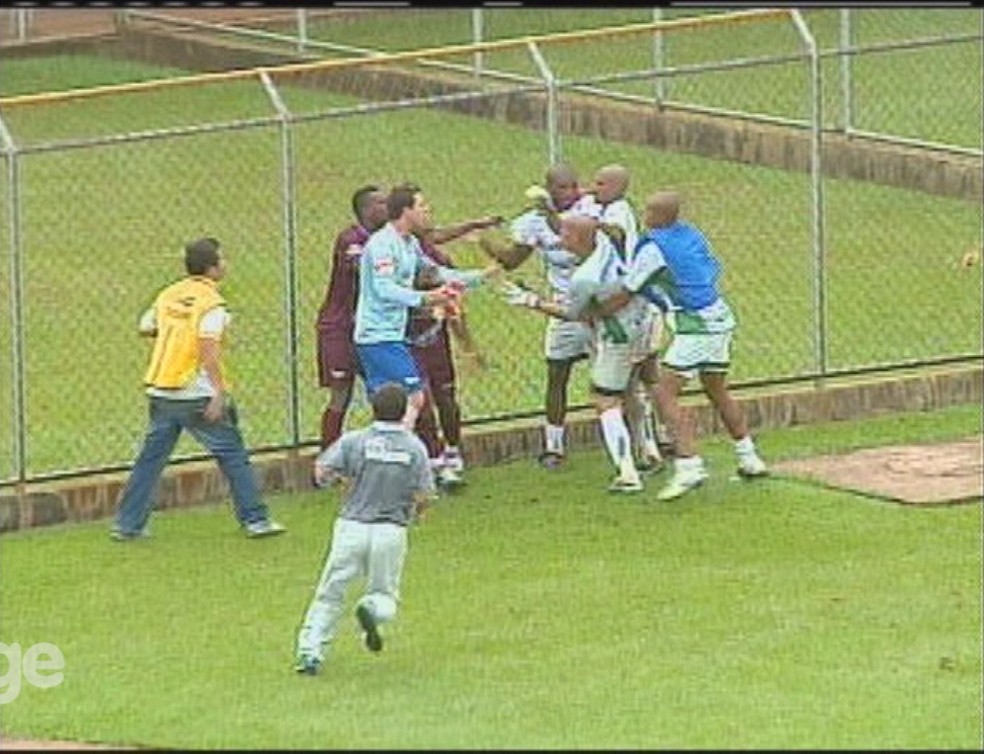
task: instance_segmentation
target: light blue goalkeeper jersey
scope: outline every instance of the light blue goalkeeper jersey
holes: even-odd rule
[[[414,279],[419,268],[436,267],[440,282],[458,281],[470,287],[477,287],[481,282],[481,270],[455,270],[435,264],[422,253],[418,240],[411,234],[403,236],[388,222],[384,227],[372,235],[365,246],[359,268],[359,290],[355,315],[354,343],[362,345],[389,342],[405,342],[410,309],[422,306],[424,293],[413,289]]]

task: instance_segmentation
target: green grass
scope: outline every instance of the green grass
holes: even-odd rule
[[[28,472],[32,474],[130,462],[142,436],[146,409],[139,389],[148,349],[133,333],[134,322],[158,288],[181,273],[180,248],[189,238],[206,233],[221,238],[233,266],[225,291],[236,316],[229,360],[250,445],[290,444],[285,283],[279,130],[272,126],[26,156],[22,159],[22,236],[25,252],[27,346]],[[325,393],[316,387],[314,318],[326,284],[328,251],[336,232],[350,222],[349,197],[364,182],[420,181],[430,196],[439,224],[495,212],[511,215],[521,210],[520,190],[541,177],[547,152],[543,134],[526,128],[429,110],[300,123],[296,127],[298,226],[300,428],[302,439],[315,439]],[[826,184],[830,367],[871,366],[916,358],[980,352],[982,295],[978,268],[958,270],[956,264],[965,251],[981,247],[981,206],[865,183],[829,180]],[[802,375],[814,370],[809,182],[806,175],[573,136],[564,140],[564,152],[588,181],[595,167],[615,161],[631,166],[635,201],[656,187],[676,186],[684,196],[687,214],[707,231],[726,266],[724,287],[741,321],[735,348],[735,380]],[[31,144],[44,139],[269,115],[259,84],[241,83],[12,111],[6,116],[16,137]],[[463,376],[460,395],[467,419],[541,410],[544,375],[540,359],[543,322],[535,316],[509,310],[488,290],[471,296],[471,323],[493,366],[484,374]],[[354,100],[291,87],[284,94],[297,110],[315,111]],[[19,88],[44,61],[12,61],[3,81]],[[480,265],[484,260],[473,242],[450,246],[461,265]],[[1,478],[13,472],[12,435],[5,431],[0,439]],[[0,329],[0,359],[9,374],[10,327]],[[577,403],[586,400],[586,370],[578,370],[571,398]],[[0,295],[8,299],[10,265],[0,264]],[[534,284],[543,278],[534,262],[519,275]],[[1,392],[0,413],[12,415],[10,391]],[[106,81],[110,70],[96,67],[88,79]],[[7,171],[2,171],[0,201],[7,206]],[[199,452],[191,441],[183,441],[178,453]],[[955,325],[941,326],[938,302],[946,302],[945,321]],[[127,68],[118,75],[154,76]],[[0,229],[8,237],[5,212]]]
[[[122,546],[108,541],[104,522],[6,534],[0,552],[3,643],[54,642],[65,656],[65,681],[49,691],[27,687],[4,709],[1,728],[5,736],[75,739],[182,748],[776,748],[971,749],[981,740],[981,505],[911,508],[778,478],[754,484],[728,482],[734,458],[728,443],[717,438],[703,441],[712,475],[707,486],[670,505],[653,503],[654,478],[641,498],[615,498],[602,492],[611,469],[600,451],[576,453],[569,468],[549,477],[527,461],[469,472],[470,485],[455,498],[441,500],[426,523],[412,531],[400,612],[381,656],[368,655],[359,643],[353,619],[344,625],[321,678],[296,678],[290,670],[293,641],[325,553],[338,500],[334,491],[273,498],[272,511],[291,528],[283,538],[256,542],[241,538],[225,505],[154,514],[154,539]],[[801,427],[762,434],[758,444],[769,461],[894,443],[956,440],[982,431],[979,405],[934,412]]]

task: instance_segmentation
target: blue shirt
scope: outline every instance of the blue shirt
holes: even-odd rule
[[[481,272],[477,270],[455,270],[435,264],[422,253],[418,240],[413,234],[401,235],[390,222],[372,235],[365,245],[359,267],[359,291],[355,315],[354,343],[363,344],[405,341],[410,309],[421,306],[424,299],[424,292],[412,289],[417,270],[426,267],[435,267],[438,272],[438,280],[443,283],[457,281],[475,288],[481,281]]]
[[[648,230],[639,240],[634,257],[633,273],[628,287],[631,292],[646,295],[645,287],[652,285],[658,286],[669,297],[675,308],[689,312],[696,312],[716,302],[720,297],[717,287],[721,267],[703,234],[694,226],[681,222],[677,222],[672,225]]]

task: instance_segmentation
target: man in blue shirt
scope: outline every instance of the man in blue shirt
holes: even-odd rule
[[[387,199],[388,223],[370,237],[364,248],[359,270],[359,290],[355,318],[354,340],[367,391],[371,396],[382,383],[393,382],[402,385],[409,395],[405,425],[412,430],[424,402],[423,382],[407,342],[407,326],[410,310],[423,306],[439,307],[453,304],[466,288],[474,288],[501,270],[495,265],[484,270],[454,270],[434,264],[422,252],[416,235],[431,228],[430,208],[422,192],[414,185],[406,184],[393,188]],[[425,272],[436,277],[441,286],[428,291],[414,290],[414,281]]]
[[[671,427],[677,442],[677,456],[674,462],[674,476],[657,496],[661,500],[674,499],[701,485],[708,477],[698,450],[693,416],[679,405],[679,395],[686,380],[698,375],[704,391],[716,409],[735,443],[739,475],[748,478],[766,476],[767,467],[758,454],[741,407],[732,397],[727,386],[727,373],[730,367],[730,344],[736,324],[732,311],[718,290],[720,264],[702,233],[691,224],[679,220],[680,200],[676,192],[657,192],[650,197],[645,208],[646,232],[641,236],[632,262],[623,280],[623,289],[600,303],[597,313],[611,313],[640,297],[655,302],[662,298],[668,299],[675,315],[675,329],[672,340],[664,355],[655,396],[661,415]]]

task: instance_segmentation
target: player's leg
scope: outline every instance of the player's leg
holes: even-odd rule
[[[703,389],[719,414],[735,445],[739,475],[748,478],[765,476],[768,468],[758,454],[755,444],[749,433],[746,418],[740,405],[734,399],[727,387],[727,373],[730,363],[730,344],[732,332],[711,334],[705,336],[708,341],[708,362],[700,372],[700,378]]]
[[[567,390],[573,362],[568,359],[548,359],[545,404],[544,451],[540,459],[541,464],[548,468],[556,467],[566,456],[565,440],[565,421],[567,409]]]
[[[241,433],[238,426],[238,413],[235,403],[229,397],[223,417],[216,421],[206,421],[200,412],[204,407],[204,401],[199,404],[199,409],[184,419],[184,426],[196,439],[212,453],[229,484],[235,516],[250,537],[263,537],[281,533],[285,530],[283,526],[270,520],[268,508],[262,500],[258,483]]]
[[[323,661],[326,648],[337,634],[339,623],[344,611],[345,593],[350,582],[365,572],[370,540],[370,525],[338,517],[334,525],[331,548],[326,560],[312,600],[307,610],[297,638],[297,671],[315,674]]]
[[[641,373],[645,367],[646,359],[634,365],[623,401],[626,420],[630,430],[636,455],[636,465],[639,470],[645,472],[655,472],[663,469],[663,459],[656,440],[653,412],[648,392],[642,381]]]
[[[366,593],[357,603],[356,615],[365,633],[365,645],[372,651],[381,651],[383,642],[378,627],[394,619],[398,610],[400,584],[407,548],[407,527],[389,523],[371,524]]]
[[[145,528],[151,512],[155,486],[180,436],[181,424],[175,412],[182,409],[181,405],[172,408],[170,401],[151,397],[148,404],[149,424],[143,445],[121,494],[111,536],[120,540],[132,539],[145,533]]]
[[[660,414],[655,395],[659,379],[659,356],[658,352],[651,352],[639,365],[637,389],[646,393],[648,399],[644,405],[646,412],[646,431],[650,433],[664,462],[674,457],[676,453],[675,445],[671,432]]]
[[[546,467],[552,468],[560,464],[566,455],[565,424],[568,405],[568,389],[573,363],[589,356],[591,341],[591,329],[582,323],[550,319],[545,334],[544,351],[547,363],[547,380],[545,404],[544,451],[539,461]]]
[[[416,366],[424,381],[423,401],[413,429],[423,442],[428,453],[429,462],[437,482],[445,489],[451,489],[460,485],[463,481],[456,470],[449,467],[445,462],[442,444],[439,434],[438,422],[435,413],[436,403],[434,389],[434,380],[442,378],[441,370],[439,363],[440,355],[435,353],[437,346],[436,342],[421,346],[413,346],[411,350]]]
[[[674,474],[658,495],[659,500],[674,499],[699,486],[705,481],[707,476],[703,461],[697,451],[695,419],[692,412],[684,409],[680,404],[679,398],[683,385],[701,365],[704,351],[700,336],[684,335],[676,335],[667,352],[660,372],[656,396],[659,413],[670,428],[676,441],[676,456],[674,460]]]
[[[450,339],[445,330],[435,345],[434,359],[428,363],[428,375],[431,381],[432,395],[437,410],[438,418],[445,444],[443,455],[444,466],[459,474],[464,471],[464,461],[461,451],[461,410],[457,400],[456,387],[456,373],[451,350]]]
[[[345,416],[351,401],[356,370],[353,344],[346,338],[337,337],[327,331],[318,329],[318,385],[329,389],[329,399],[322,413],[320,434],[321,448],[325,449],[340,437],[343,429]]]
[[[604,443],[609,456],[616,468],[617,475],[608,489],[619,492],[638,492],[643,488],[634,462],[631,439],[623,414],[622,401],[632,369],[629,344],[616,344],[600,342],[591,369],[592,389]]]

